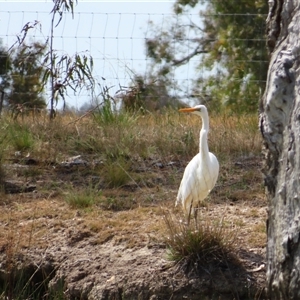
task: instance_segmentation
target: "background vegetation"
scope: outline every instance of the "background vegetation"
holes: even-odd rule
[[[212,195],[216,202],[259,201],[264,198],[259,169],[259,160],[261,140],[257,127],[256,106],[264,88],[267,68],[267,60],[264,38],[264,21],[268,10],[265,1],[240,1],[237,6],[235,1],[214,1],[206,2],[177,0],[174,5],[176,21],[171,21],[167,30],[159,31],[153,23],[153,36],[146,41],[147,52],[153,63],[153,72],[144,76],[136,75],[130,87],[119,96],[123,102],[123,110],[115,110],[116,97],[109,95],[109,87],[103,87],[99,99],[99,105],[82,116],[65,113],[58,114],[53,122],[48,121],[49,116],[44,110],[43,89],[50,80],[52,93],[51,97],[50,120],[55,118],[53,109],[59,96],[63,99],[68,87],[78,92],[83,86],[94,92],[95,83],[92,75],[93,61],[91,57],[77,53],[60,57],[56,55],[52,37],[48,44],[25,43],[25,36],[13,51],[0,48],[0,85],[5,105],[13,112],[13,119],[7,111],[3,113],[0,122],[0,149],[1,205],[8,210],[2,217],[9,219],[10,227],[1,233],[0,240],[11,261],[9,268],[13,266],[13,257],[22,248],[41,246],[46,229],[41,224],[21,227],[24,234],[17,239],[13,233],[13,226],[23,219],[34,219],[46,212],[41,208],[32,214],[23,208],[26,202],[44,199],[46,203],[53,200],[60,205],[66,205],[67,211],[58,222],[72,218],[74,213],[84,215],[83,223],[87,231],[99,234],[98,243],[102,243],[113,237],[125,241],[130,248],[141,242],[141,236],[136,232],[130,234],[133,228],[138,228],[149,219],[149,214],[164,216],[166,226],[149,223],[143,233],[153,233],[165,237],[163,242],[169,249],[170,259],[177,261],[185,260],[186,265],[194,264],[200,257],[209,260],[222,258],[234,249],[238,243],[233,237],[233,231],[238,227],[249,247],[263,247],[265,242],[264,222],[258,222],[252,227],[237,216],[233,220],[215,223],[209,214],[199,228],[189,229],[177,220],[182,220],[181,211],[172,209],[181,177],[186,163],[198,152],[200,120],[193,116],[180,114],[172,108],[164,107],[182,105],[178,99],[168,93],[174,84],[173,73],[175,69],[187,63],[194,57],[199,56],[199,64],[195,66],[201,76],[194,79],[193,92],[189,96],[209,106],[211,131],[209,137],[210,150],[215,153],[220,162],[221,170],[217,185]],[[60,22],[64,12],[73,12],[74,1],[55,1],[52,13],[52,32],[56,21]],[[31,186],[37,187],[37,192],[15,198],[11,193],[13,182],[21,182],[21,192]],[[200,10],[199,24],[187,23],[181,18],[188,9]],[[11,299],[15,299],[8,281],[8,286],[3,286],[1,296]],[[259,214],[258,208],[245,212],[246,218],[256,219]],[[195,38],[188,40],[183,39],[187,30],[194,31]],[[38,114],[30,112],[37,108],[43,110]],[[162,210],[173,210],[170,214],[163,214]],[[46,204],[47,210],[51,211],[51,204]],[[217,212],[217,217],[222,217],[223,212]],[[213,252],[213,256],[207,256],[207,252]]]
[[[132,70],[133,77],[128,89],[122,87],[117,96],[113,96],[110,101],[122,100],[123,108],[131,111],[140,109],[153,111],[165,106],[179,106],[182,98],[194,103],[204,103],[213,111],[229,110],[236,113],[256,111],[258,100],[264,91],[268,62],[265,40],[265,23],[268,7],[266,1],[239,1],[238,6],[234,0],[224,2],[216,1],[184,1],[178,0],[173,5],[174,16],[162,29],[159,24],[148,24],[148,31],[145,46],[153,66],[143,75],[137,74]],[[42,90],[47,86],[51,85],[51,96],[49,102],[51,120],[55,117],[55,107],[59,98],[65,103],[65,96],[68,91],[79,93],[83,88],[89,91],[92,99],[100,104],[94,90],[103,83],[96,82],[93,76],[93,58],[86,53],[64,54],[60,56],[55,49],[53,35],[65,14],[69,12],[73,15],[76,2],[71,0],[65,1],[55,1],[52,11],[51,32],[44,42],[27,41],[27,34],[33,28],[40,26],[38,22],[26,23],[16,42],[10,49],[0,48],[0,86],[4,103],[12,110],[17,107],[22,112],[36,108],[46,108]],[[195,74],[189,81],[189,90],[177,83],[175,75],[178,69],[188,64]],[[199,13],[199,18],[195,22],[189,19],[189,13]]]
[[[152,24],[152,37],[146,40],[147,54],[152,58],[155,73],[150,76],[161,79],[169,87],[174,81],[174,71],[198,57],[195,64],[196,76],[193,80],[192,92],[188,97],[194,98],[198,103],[203,102],[217,110],[227,109],[237,112],[257,110],[257,103],[264,90],[268,64],[268,60],[265,42],[265,21],[268,10],[268,5],[266,1],[197,1],[191,0],[185,1],[177,0],[174,5],[174,17],[166,29],[160,30],[159,25]],[[199,20],[195,23],[186,18],[186,13],[199,11]],[[191,36],[191,31],[195,37],[186,39],[186,36]]]

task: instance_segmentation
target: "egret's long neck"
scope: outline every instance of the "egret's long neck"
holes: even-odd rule
[[[209,151],[207,137],[208,139],[209,123],[208,116],[207,114],[203,116],[202,117],[202,127],[200,132],[199,147],[199,151],[201,154],[202,155],[208,155]]]

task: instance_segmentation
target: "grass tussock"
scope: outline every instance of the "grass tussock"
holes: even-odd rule
[[[97,188],[90,186],[85,187],[87,188],[83,188],[79,190],[72,187],[69,188],[65,195],[65,200],[66,202],[71,208],[76,209],[81,209],[88,208],[100,202],[101,196],[101,190],[100,192]]]
[[[12,146],[15,151],[29,151],[34,148],[34,144],[35,144],[33,135],[32,135],[29,127],[27,126],[23,126],[20,124],[16,123],[12,123],[8,126],[7,130],[8,130],[11,143]]]
[[[117,157],[116,159],[110,159],[106,161],[103,169],[104,179],[106,183],[106,185],[110,188],[116,188],[121,187],[130,181],[130,162],[125,160],[121,157]]]
[[[222,220],[214,220],[206,218],[203,220],[196,222],[191,222],[189,226],[181,220],[179,220],[173,215],[169,213],[164,213],[164,220],[167,232],[165,242],[168,247],[168,256],[170,260],[180,263],[187,272],[197,268],[214,264],[226,263],[230,255],[231,261],[234,257],[233,252],[233,248],[235,241],[236,233],[232,228],[228,228]]]

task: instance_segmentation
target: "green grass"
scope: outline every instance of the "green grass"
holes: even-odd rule
[[[104,179],[106,183],[106,185],[110,188],[116,188],[121,187],[130,181],[131,177],[130,176],[130,162],[127,161],[121,157],[117,157],[114,159],[110,159],[105,162],[104,167]]]
[[[73,187],[67,188],[67,192],[65,194],[65,200],[71,208],[79,209],[83,209],[88,208],[100,202],[101,194],[102,196],[101,191],[99,191],[96,187],[88,186],[86,188],[76,189]]]
[[[29,127],[25,125],[22,125],[18,123],[11,123],[8,127],[7,129],[9,133],[11,144],[12,145],[14,150],[17,151],[27,151],[33,149],[34,143],[34,138],[30,131]]]

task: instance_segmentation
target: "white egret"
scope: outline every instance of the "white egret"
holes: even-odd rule
[[[215,155],[209,151],[207,138],[209,129],[209,119],[207,109],[204,105],[198,105],[192,108],[185,108],[178,110],[181,112],[189,112],[197,115],[202,118],[202,127],[200,133],[199,152],[189,163],[185,169],[178,193],[176,202],[176,206],[181,203],[184,211],[188,218],[188,224],[189,224],[191,215],[194,215],[196,221],[197,216],[197,208],[200,202],[204,200],[215,186],[219,172],[219,163]]]

